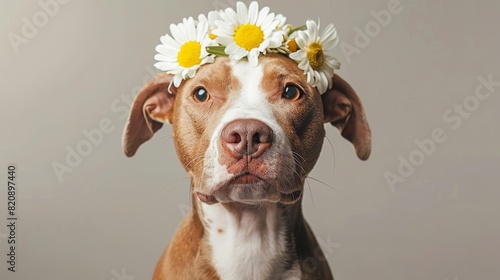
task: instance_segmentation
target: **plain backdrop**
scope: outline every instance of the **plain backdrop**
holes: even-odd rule
[[[500,273],[500,187],[500,139],[499,122],[500,90],[499,25],[500,1],[405,0],[314,0],[304,1],[260,1],[273,11],[284,14],[292,25],[301,25],[308,19],[320,19],[323,27],[333,21],[342,41],[334,53],[343,65],[337,73],[353,85],[362,99],[373,134],[373,153],[367,162],[358,160],[350,143],[344,140],[335,128],[329,125],[322,155],[307,184],[303,204],[305,215],[321,243],[337,280],[381,279],[386,280],[433,280],[496,279]],[[121,149],[121,135],[125,121],[127,104],[141,86],[158,71],[153,68],[155,47],[171,23],[177,23],[186,17],[234,5],[232,1],[123,1],[109,0],[11,1],[1,0],[0,6],[0,63],[0,279],[34,279],[111,280],[150,279],[157,260],[180,221],[190,208],[189,179],[177,160],[171,137],[171,127],[167,125],[132,158],[126,158]],[[10,163],[17,166],[17,273],[7,271],[7,167]],[[95,133],[98,128],[103,136],[90,145],[86,135]],[[67,155],[78,149],[86,153],[79,160]],[[65,173],[57,176],[54,166],[66,165]],[[383,13],[392,5],[397,6],[397,13]],[[495,81],[487,87],[481,84],[481,79]],[[429,140],[437,134],[439,143]]]

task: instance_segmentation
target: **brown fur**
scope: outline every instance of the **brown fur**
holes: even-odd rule
[[[218,57],[215,63],[201,67],[194,78],[183,82],[179,89],[173,88],[171,94],[166,92],[172,77],[165,74],[160,75],[145,86],[139,93],[134,102],[124,134],[123,146],[126,154],[131,157],[141,144],[151,138],[164,122],[172,122],[174,142],[180,161],[191,177],[191,189],[193,193],[206,191],[202,183],[203,165],[203,156],[209,144],[211,134],[227,109],[233,102],[241,86],[232,73],[227,59]],[[290,193],[297,190],[302,190],[305,178],[312,169],[318,159],[325,133],[324,123],[329,122],[338,127],[344,137],[353,143],[358,155],[362,159],[366,159],[370,153],[371,137],[360,100],[350,85],[336,75],[333,78],[334,87],[322,96],[306,82],[304,74],[290,58],[277,54],[269,54],[260,58],[263,68],[265,78],[261,84],[277,120],[282,126],[293,150],[295,162],[293,178],[278,178],[276,184],[280,192]],[[211,263],[211,250],[206,239],[205,229],[210,227],[210,222],[204,221],[199,198],[193,195],[193,210],[182,222],[158,262],[153,278],[154,280],[177,279],[220,279]],[[301,197],[289,203],[278,203],[281,212],[286,218],[288,250],[291,259],[299,262],[303,279],[333,279],[329,266],[310,228],[302,215]],[[303,96],[295,101],[285,100],[281,97],[283,89],[290,84],[298,86],[302,91]],[[192,96],[193,92],[200,87],[204,87],[210,94],[210,100],[202,103],[196,101]],[[255,158],[255,163],[249,163],[249,167],[258,171],[267,168],[266,162]],[[238,216],[238,204],[228,203],[223,205]],[[237,165],[233,158],[223,158],[228,163]],[[286,265],[291,266],[291,261]]]

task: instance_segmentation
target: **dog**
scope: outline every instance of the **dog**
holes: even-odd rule
[[[233,61],[225,57],[217,57],[214,63],[203,65],[194,78],[187,80],[178,88],[170,87],[172,75],[160,73],[141,89],[133,102],[123,136],[124,153],[131,158],[140,145],[149,139],[166,123],[173,124],[173,139],[179,159],[191,178],[192,211],[181,223],[157,264],[153,279],[333,279],[331,271],[314,235],[302,213],[301,206],[305,180],[318,159],[325,135],[324,123],[330,123],[339,129],[343,137],[352,142],[358,157],[364,161],[369,157],[371,149],[371,134],[360,99],[350,85],[335,73],[332,78],[334,86],[322,95],[306,82],[306,77],[293,60],[282,54],[260,55],[258,66],[252,66],[245,60]]]

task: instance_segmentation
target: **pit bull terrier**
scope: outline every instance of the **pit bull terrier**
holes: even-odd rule
[[[318,159],[325,134],[324,123],[330,123],[339,129],[343,137],[352,142],[358,157],[363,160],[368,158],[371,148],[371,135],[360,100],[351,86],[336,74],[332,77],[334,86],[322,95],[307,83],[304,73],[292,59],[280,54],[261,55],[257,67],[244,60],[237,61],[218,56],[214,63],[203,65],[194,78],[185,81],[177,88],[171,86],[172,75],[160,74],[151,80],[136,96],[124,131],[123,146],[126,156],[133,156],[140,145],[149,139],[166,123],[172,123],[175,147],[180,161],[190,176],[193,210],[181,223],[158,263],[153,276],[155,280],[178,279],[333,279],[329,266],[301,210],[301,203],[305,180]]]

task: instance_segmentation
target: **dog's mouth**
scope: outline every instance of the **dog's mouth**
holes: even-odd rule
[[[269,183],[265,180],[256,175],[247,171],[236,175],[230,179],[220,184],[209,194],[198,192],[195,193],[201,201],[208,204],[237,202],[247,204],[255,204],[265,202],[289,204],[294,203],[300,199],[303,191],[299,190],[288,192],[279,191],[274,185]]]

